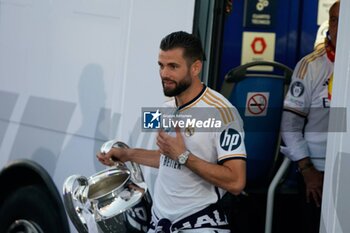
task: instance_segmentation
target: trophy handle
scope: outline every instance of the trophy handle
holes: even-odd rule
[[[68,214],[72,222],[78,231],[80,233],[88,233],[87,221],[83,216],[83,211],[91,213],[86,206],[87,202],[88,182],[87,178],[83,176],[77,175],[73,175],[68,177],[65,182],[63,186],[63,197],[65,206]],[[76,185],[78,182],[78,186]]]
[[[138,163],[133,162],[129,161],[131,162],[127,162],[124,164],[120,162],[116,162],[116,166],[119,167],[121,167],[126,166],[130,172],[131,174],[131,180],[135,183],[143,183],[144,181],[144,177],[143,177],[141,168]],[[113,147],[116,148],[130,148],[126,143],[119,141],[116,139],[112,140],[111,140],[104,143],[101,148],[101,152],[106,153]]]

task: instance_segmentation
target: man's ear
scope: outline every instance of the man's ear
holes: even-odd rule
[[[332,39],[329,33],[329,29],[326,34],[328,40],[331,41]]]
[[[193,76],[199,76],[200,73],[202,69],[202,61],[198,60],[196,60],[191,66],[191,72]]]

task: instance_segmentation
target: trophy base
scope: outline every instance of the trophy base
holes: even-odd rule
[[[122,213],[119,215],[112,217],[114,218],[107,219],[97,222],[98,228],[99,233],[124,233],[128,232],[125,226],[125,219]]]

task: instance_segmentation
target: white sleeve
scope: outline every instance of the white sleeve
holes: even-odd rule
[[[226,125],[218,132],[216,132],[215,138],[215,142],[218,158],[218,163],[221,164],[227,160],[234,159],[246,159],[246,153],[244,141],[244,133],[242,125],[243,123],[239,121],[240,117],[236,116],[234,121],[230,122]]]
[[[281,152],[293,161],[297,161],[304,158],[309,156],[309,152],[307,143],[304,138],[302,132],[305,122],[305,118],[296,114],[292,112],[284,111],[282,116],[281,131],[281,135],[284,142],[286,146],[281,146]]]
[[[307,116],[309,112],[312,101],[313,85],[312,80],[314,79],[313,75],[312,70],[309,66],[308,58],[304,58],[299,61],[294,70],[290,86],[286,96],[284,100],[284,108],[292,111],[303,116]]]
[[[308,63],[305,58],[299,61],[293,73],[292,80],[287,94],[284,101],[284,110],[281,123],[281,135],[286,147],[281,147],[281,152],[291,159],[293,162],[309,156],[309,152],[307,143],[303,135],[303,130],[307,117],[309,113],[312,100],[312,74],[308,68],[307,69]]]

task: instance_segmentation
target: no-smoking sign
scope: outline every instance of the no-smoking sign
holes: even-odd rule
[[[245,112],[245,116],[256,116],[254,117],[261,116],[266,116],[267,112],[269,96],[269,93],[267,92],[250,92],[247,94],[246,107]]]

